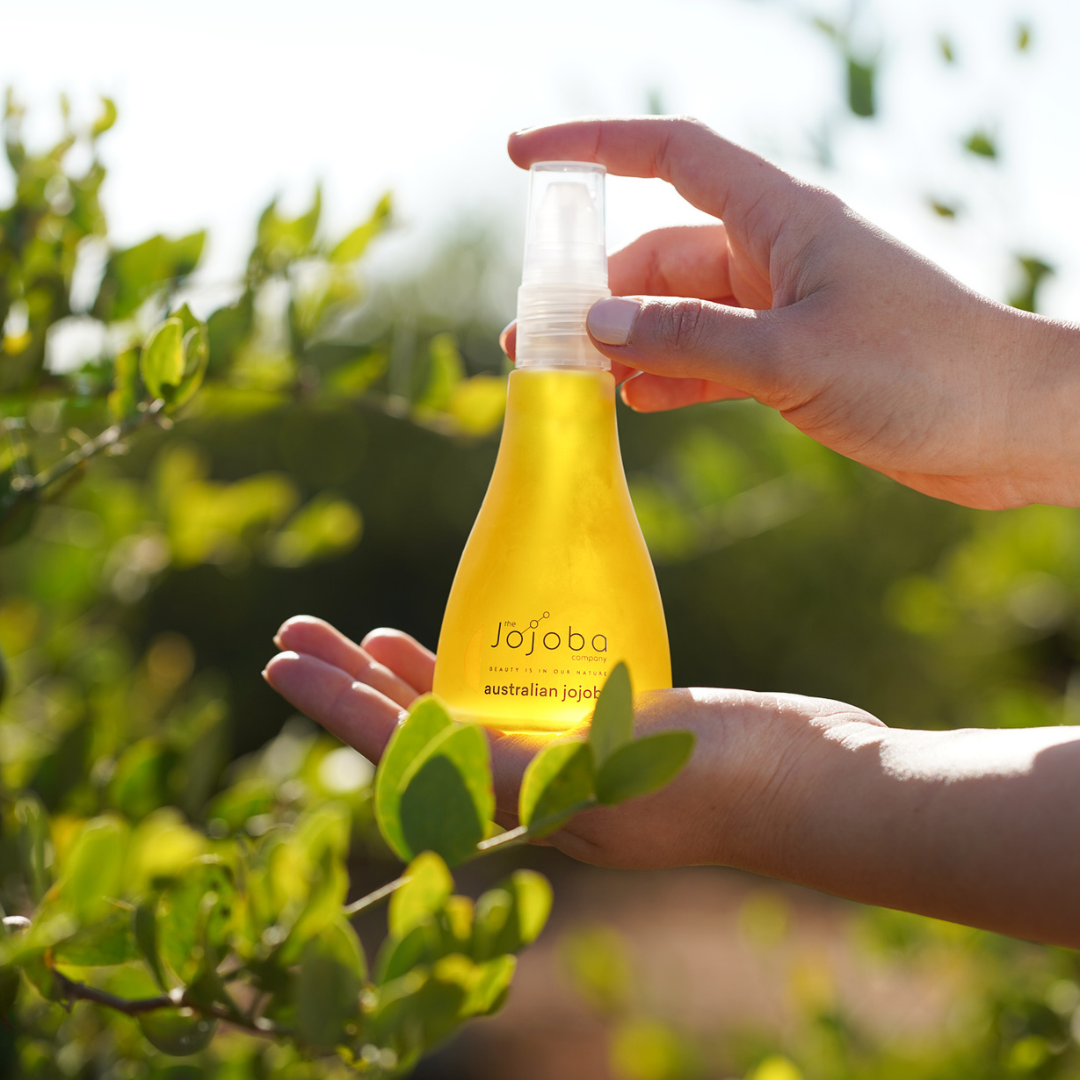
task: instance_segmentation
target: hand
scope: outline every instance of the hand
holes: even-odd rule
[[[605,866],[643,869],[696,864],[729,864],[856,899],[1076,948],[1080,943],[1075,901],[1080,892],[1080,862],[1070,856],[1080,844],[1079,737],[1073,727],[928,732],[892,729],[858,709],[834,701],[741,691],[696,689],[651,692],[636,699],[636,732],[691,729],[698,739],[690,762],[672,783],[655,794],[583,813],[545,841],[583,861]],[[269,661],[264,676],[287,700],[375,762],[412,700],[431,686],[435,656],[409,636],[395,630],[373,630],[358,647],[323,621],[302,615],[285,623],[274,640],[283,651]],[[550,736],[491,734],[491,757],[499,824],[515,827],[518,789],[527,764]],[[561,737],[581,739],[585,725]]]
[[[766,695],[741,691],[685,690],[654,691],[637,699],[636,732],[640,734],[670,729],[694,730],[697,740],[692,761],[670,785],[653,795],[583,813],[545,841],[581,861],[607,866],[648,868],[709,863],[736,865],[768,872],[780,858],[778,837],[783,836],[783,807],[794,805],[802,785],[813,786],[814,746],[821,750],[821,733],[851,724],[881,723],[849,706],[791,695]],[[284,623],[274,640],[282,651],[270,661],[263,675],[291,703],[373,761],[378,761],[391,735],[415,697],[431,690],[435,656],[412,638],[396,630],[374,630],[357,646],[324,621],[301,615]],[[498,823],[515,828],[518,791],[527,764],[552,736],[490,733]],[[587,728],[583,724],[563,737],[584,738]]]
[[[1080,330],[1017,311],[980,296],[869,223],[828,192],[802,183],[690,119],[645,118],[563,123],[511,135],[508,153],[520,167],[542,160],[569,159],[602,162],[612,174],[666,179],[693,205],[721,220],[713,226],[662,229],[645,235],[610,258],[610,284],[615,297],[596,303],[589,314],[589,330],[597,348],[611,358],[617,379],[627,404],[643,412],[751,395],[824,444],[924,493],[988,510],[1039,501],[1080,506],[1080,440],[1074,418],[1080,413]],[[512,356],[515,336],[510,327],[503,345]]]

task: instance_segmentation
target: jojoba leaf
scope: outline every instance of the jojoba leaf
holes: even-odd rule
[[[425,919],[435,915],[450,896],[453,888],[453,879],[443,859],[431,850],[417,856],[404,872],[408,882],[394,893],[389,903],[388,922],[390,933],[398,939],[402,939]]]
[[[412,854],[403,836],[400,819],[401,780],[412,762],[437,735],[453,723],[442,704],[432,696],[428,695],[419,699],[411,708],[408,716],[393,734],[378,766],[375,783],[375,815],[381,834],[393,851],[407,862]]]
[[[597,765],[601,766],[616,749],[631,740],[633,736],[633,709],[631,680],[626,664],[620,661],[611,672],[603,687],[591,721],[589,740],[595,755]]]
[[[597,776],[596,789],[597,797],[601,803],[611,805],[658,790],[674,778],[690,758],[695,742],[693,733],[682,731],[670,731],[643,737],[625,745],[615,752],[601,768]]]
[[[519,798],[519,818],[521,823],[540,836],[553,832],[568,820],[573,811],[592,798],[595,780],[594,754],[590,744],[583,742],[555,743],[546,748],[531,761],[525,772]]]
[[[140,1029],[149,1042],[158,1049],[168,1054],[179,1056],[194,1054],[205,1048],[213,1038],[217,1025],[216,1019],[204,1017],[189,1008],[176,1009],[162,1009],[138,1014],[137,1021]]]
[[[400,819],[402,834],[410,852],[435,851],[451,866],[472,855],[481,840],[494,811],[494,802],[488,741],[482,729],[472,726],[455,726],[435,738],[403,774],[400,802]]]
[[[155,329],[144,345],[140,361],[140,370],[143,382],[154,399],[167,397],[167,388],[179,386],[184,374],[184,359],[182,345],[183,334],[181,318],[174,317],[166,320]]]

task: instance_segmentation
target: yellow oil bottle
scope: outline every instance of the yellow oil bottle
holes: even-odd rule
[[[666,626],[654,572],[629,496],[618,443],[613,378],[585,332],[585,316],[591,303],[608,293],[603,228],[603,169],[589,163],[556,162],[533,165],[523,281],[518,304],[517,369],[509,377],[507,412],[494,474],[454,578],[438,644],[434,689],[456,717],[509,731],[560,731],[587,717],[612,666],[626,661],[636,690],[670,687],[671,675]]]

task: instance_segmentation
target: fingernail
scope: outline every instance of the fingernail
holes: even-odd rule
[[[275,645],[280,649],[282,648],[282,642],[280,634],[280,630],[278,633],[273,636],[272,640]]]
[[[641,309],[641,303],[633,299],[622,297],[613,297],[600,300],[593,304],[587,316],[587,323],[590,334],[599,342],[613,346],[623,346],[629,342],[636,319]]]
[[[261,672],[261,675],[266,681],[267,677],[267,670],[265,667]]]
[[[508,335],[514,328],[516,324],[516,320],[512,320],[501,332],[499,336],[499,343],[501,350],[509,356],[509,352],[506,344]]]

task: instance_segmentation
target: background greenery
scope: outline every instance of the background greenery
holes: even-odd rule
[[[9,915],[30,910],[88,818],[116,813],[144,839],[132,873],[150,875],[156,846],[186,859],[217,838],[303,832],[328,801],[347,810],[352,896],[397,872],[371,824],[368,765],[294,717],[258,678],[278,624],[300,610],[323,616],[357,638],[375,624],[398,625],[433,646],[455,565],[492,470],[505,381],[496,335],[512,312],[493,282],[517,280],[497,241],[482,228],[464,229],[410,275],[368,281],[362,271],[364,252],[393,221],[389,196],[346,236],[320,234],[320,199],[294,220],[269,206],[257,222],[250,260],[225,306],[200,311],[193,283],[205,237],[156,238],[106,255],[91,299],[72,311],[72,279],[93,244],[109,243],[98,195],[106,171],[96,152],[71,173],[72,148],[94,146],[116,117],[111,106],[48,150],[23,146],[17,100],[8,99],[5,139],[17,195],[0,213],[0,382],[5,476],[0,621],[7,690],[0,715],[0,773],[4,800],[0,900]],[[624,458],[667,608],[676,683],[780,689],[852,700],[893,724],[933,727],[1075,723],[1080,705],[1080,515],[1047,506],[991,515],[934,502],[834,456],[752,403],[730,403],[662,417],[618,413]],[[707,1043],[650,1014],[628,947],[607,931],[567,939],[568,966],[582,995],[611,1025],[611,1070],[629,1078],[748,1075],[761,1080],[847,1077],[1080,1076],[1076,1042],[1080,975],[1074,955],[884,912],[867,914],[866,948],[900,966],[944,962],[963,967],[968,1019],[924,1044],[900,1046],[862,1030],[828,995],[804,994],[795,1027]],[[238,1031],[221,1034],[191,1065],[151,1048],[132,1021],[79,1003],[69,1012],[25,985],[0,1036],[4,1073],[20,1077],[325,1076],[339,1067]],[[138,412],[134,362],[147,333],[188,298],[207,324],[206,384],[173,418]],[[874,124],[878,56],[855,48],[848,27],[822,22],[847,78],[848,97],[835,123]],[[1010,302],[1035,309],[1048,262],[1024,251]],[[67,334],[97,333],[97,358],[71,371],[49,370]],[[119,422],[139,430],[75,467],[71,455]],[[1001,135],[974,124],[962,146],[993,166]],[[928,197],[926,212],[951,221],[964,207]],[[1031,27],[1017,25],[1015,49],[1031,48]],[[952,42],[940,39],[941,63],[956,63]],[[365,943],[379,930],[360,922]]]

